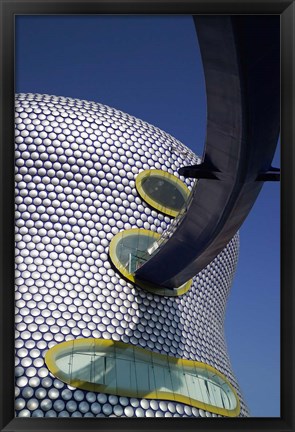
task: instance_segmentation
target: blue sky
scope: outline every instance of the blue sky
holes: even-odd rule
[[[191,16],[98,16],[16,16],[16,92],[44,93],[96,101],[124,111],[159,127],[177,138],[199,155],[203,153],[206,125],[206,100],[202,67],[194,25]],[[228,304],[226,322],[226,337],[233,368],[251,412],[252,416],[272,417],[280,415],[279,373],[280,369],[280,276],[279,272],[280,250],[279,218],[280,188],[279,183],[266,183],[251,212],[240,231],[241,246],[238,267]],[[272,165],[279,166],[279,149]]]

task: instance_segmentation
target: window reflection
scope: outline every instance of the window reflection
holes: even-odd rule
[[[145,202],[154,208],[169,216],[176,217],[185,205],[190,194],[190,192],[185,183],[184,183],[175,176],[165,171],[154,169],[150,170],[146,170],[138,174],[136,178],[136,187],[139,194]]]
[[[150,255],[147,250],[155,243],[155,237],[148,234],[138,232],[138,233],[131,235],[126,236],[121,238],[118,243],[116,249],[116,254],[119,260],[126,270],[130,273],[134,273],[141,265],[147,261]]]
[[[160,246],[161,235],[153,231],[139,228],[133,228],[119,232],[113,237],[110,244],[109,251],[111,261],[121,274],[129,280],[147,291],[160,295],[171,296],[176,296],[181,295],[187,292],[192,284],[192,280],[190,280],[181,286],[173,289],[168,289],[139,280],[135,278],[135,271],[142,266],[145,262],[149,260],[152,255]]]
[[[227,416],[237,416],[239,411],[239,403],[236,393],[225,377],[209,365],[189,360],[180,359],[152,352],[144,349],[120,342],[108,341],[100,339],[78,339],[78,340],[62,343],[49,350],[46,355],[45,360],[50,371],[57,377],[69,385],[87,390],[129,396],[173,400],[185,403]]]
[[[186,198],[185,194],[173,183],[168,178],[164,178],[158,175],[153,175],[155,176],[150,176],[143,179],[141,184],[144,191],[149,196],[154,200],[158,202],[160,206],[168,207],[176,211],[180,211],[183,206],[185,202]]]

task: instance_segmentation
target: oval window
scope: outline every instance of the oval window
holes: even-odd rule
[[[169,296],[178,296],[186,293],[192,284],[192,279],[181,286],[173,289],[167,289],[143,282],[135,278],[134,273],[140,267],[149,259],[151,255],[159,246],[158,242],[161,237],[161,234],[144,229],[135,228],[120,232],[113,237],[110,244],[109,252],[111,260],[114,265],[122,275],[132,282],[144,289],[155,294]]]
[[[176,401],[225,416],[232,417],[237,416],[240,411],[240,405],[236,392],[225,376],[213,367],[201,362],[177,358],[157,353],[125,343],[109,340],[91,338],[87,339],[79,339],[61,343],[48,350],[45,356],[45,362],[52,375],[71,386],[90,391],[133,397]]]
[[[185,204],[190,193],[190,191],[184,183],[175,176],[164,171],[153,169],[155,170],[146,170],[138,174],[136,178],[136,187],[139,194],[149,205],[165,214],[176,217]]]

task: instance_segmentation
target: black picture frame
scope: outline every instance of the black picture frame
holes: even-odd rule
[[[292,313],[294,309],[294,222],[294,194],[295,184],[293,172],[295,153],[292,146],[295,142],[293,121],[294,117],[295,83],[294,85],[295,8],[294,1],[244,1],[234,0],[222,1],[138,0],[92,0],[88,1],[74,0],[34,0],[28,1],[0,0],[1,53],[0,80],[1,90],[0,123],[1,142],[0,197],[1,201],[0,224],[0,263],[1,285],[0,312],[1,328],[0,351],[1,365],[0,388],[0,423],[1,431],[9,432],[16,431],[109,431],[138,430],[148,431],[171,430],[198,430],[202,431],[233,430],[254,431],[271,430],[295,431],[294,410],[295,403],[294,398],[295,383],[294,378],[294,319]],[[81,419],[14,418],[14,240],[14,131],[13,127],[14,111],[14,16],[21,14],[106,14],[277,14],[281,15],[281,143],[282,147],[281,174],[281,418],[251,418],[221,419],[215,418],[205,419],[157,418],[141,419],[137,418]]]

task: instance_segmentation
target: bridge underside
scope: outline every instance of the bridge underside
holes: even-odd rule
[[[264,181],[278,179],[279,174],[271,165],[278,139],[280,112],[280,25],[279,16],[194,16],[204,69],[207,98],[207,133],[202,165],[184,167],[178,172],[182,175],[199,179],[194,188],[187,210],[170,238],[165,242],[152,254],[150,259],[135,273],[135,278],[171,289],[180,286],[208,265],[222,250],[235,234],[249,213],[260,191]]]

